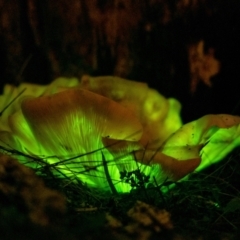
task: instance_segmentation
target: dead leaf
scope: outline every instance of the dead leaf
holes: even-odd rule
[[[190,73],[191,77],[190,88],[191,93],[194,93],[196,90],[198,85],[201,81],[206,85],[210,87],[212,86],[211,79],[211,77],[215,75],[219,72],[220,68],[220,62],[216,59],[215,58],[214,53],[214,49],[210,48],[206,54],[204,51],[204,41],[200,40],[198,43],[190,45],[188,49],[188,55],[190,67]]]

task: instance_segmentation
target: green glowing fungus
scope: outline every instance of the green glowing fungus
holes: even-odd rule
[[[200,119],[182,126],[180,115],[180,103],[173,98],[167,99],[144,83],[140,83],[115,77],[95,77],[84,76],[79,84],[76,78],[70,79],[60,78],[46,86],[23,84],[17,88],[9,85],[5,86],[4,93],[0,98],[0,109],[4,109],[0,121],[0,148],[3,153],[13,153],[19,161],[38,170],[47,164],[54,175],[73,181],[80,180],[88,185],[105,191],[120,192],[126,192],[141,183],[143,177],[143,184],[161,184],[167,177],[177,181],[196,169],[200,170],[212,163],[220,160],[235,147],[240,144],[238,137],[240,118],[228,115],[207,115]],[[8,105],[17,96],[17,100]]]
[[[236,147],[240,145],[239,131],[240,129],[240,117],[224,114],[217,115],[207,115],[199,119],[184,125],[169,138],[162,146],[161,151],[166,154],[180,160],[184,160],[201,156],[201,163],[196,170],[199,171],[214,163],[220,161]]]

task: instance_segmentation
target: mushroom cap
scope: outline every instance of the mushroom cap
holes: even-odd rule
[[[111,76],[92,77],[87,75],[84,75],[81,80],[79,86],[84,89],[91,91],[111,99],[115,101],[120,102],[124,100],[137,99],[141,101],[140,99],[144,100],[147,94],[148,89],[148,85],[145,83],[127,80],[119,77]]]
[[[142,132],[142,126],[136,117],[127,109],[115,102],[107,98],[85,90],[76,88],[71,88],[71,89],[48,96],[44,96],[37,98],[24,99],[22,102],[22,111],[25,118],[39,143],[44,145],[48,149],[59,152],[59,147],[67,149],[71,149],[87,140],[87,138],[96,139],[104,137],[132,141],[137,141],[141,138]],[[88,150],[93,150],[89,148]]]
[[[83,76],[79,85],[80,87],[109,98],[119,103],[123,106],[129,109],[136,115],[143,126],[143,135],[141,141],[142,145],[154,146],[158,147],[174,132],[182,126],[180,115],[181,104],[175,99],[167,99],[154,89],[149,88],[146,83],[132,81],[112,76],[105,76],[97,77]]]

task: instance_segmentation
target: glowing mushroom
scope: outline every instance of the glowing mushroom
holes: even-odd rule
[[[132,151],[141,150],[147,144],[159,137],[159,132],[153,138],[154,130],[148,128],[147,118],[151,119],[151,125],[156,119],[156,123],[165,118],[169,105],[168,101],[154,90],[148,88],[146,84],[133,82],[126,80],[117,79],[115,88],[108,80],[107,82],[110,86],[108,91],[112,99],[78,88],[74,88],[64,91],[64,87],[70,87],[78,85],[75,78],[69,86],[64,79],[57,79],[47,87],[42,87],[38,90],[36,85],[32,85],[26,86],[28,90],[26,95],[31,95],[42,96],[35,98],[26,98],[25,93],[15,106],[16,112],[9,112],[8,121],[7,125],[14,137],[7,144],[13,149],[17,149],[23,153],[42,158],[48,163],[58,167],[61,173],[77,177],[91,185],[104,188],[106,185],[102,179],[106,171],[103,168],[102,151],[107,162],[109,171],[113,182],[118,182],[118,186],[123,185],[119,180],[119,171],[134,169],[140,166],[140,168],[150,173],[152,168],[148,162],[144,162],[140,159],[137,167]],[[114,146],[106,144],[105,140],[115,139],[113,141],[120,140],[127,144],[123,150],[121,158],[117,158],[112,149]],[[80,161],[71,161],[66,159],[75,157],[82,154]],[[87,176],[86,171],[91,171],[92,178]],[[103,91],[101,95],[106,95],[107,91]],[[63,159],[66,164],[61,164]],[[93,152],[90,156],[89,157],[89,152]],[[17,91],[25,85],[23,84]],[[159,125],[155,124],[155,128]]]
[[[169,156],[171,156],[179,160],[185,160],[195,158],[201,156],[201,162],[196,170],[201,170],[206,167],[221,160],[225,157],[236,147],[240,145],[240,117],[231,115],[223,114],[217,115],[206,115],[199,119],[186,124],[173,134],[162,146],[160,150],[163,153]]]
[[[103,145],[102,138],[124,139],[130,141],[137,141],[141,138],[142,132],[142,125],[133,113],[119,104],[107,98],[85,90],[77,88],[70,88],[70,89],[48,96],[44,96],[36,98],[24,98],[21,105],[22,113],[18,111],[18,115],[13,115],[9,120],[9,124],[13,133],[22,143],[22,145],[27,144],[21,148],[27,150],[26,153],[30,153],[35,156],[40,156],[51,164],[58,165],[58,170],[71,178],[76,176],[90,185],[101,187],[106,189],[107,183],[102,178],[106,175],[103,169],[102,154],[104,154],[106,161],[114,161],[113,157]],[[109,164],[109,170],[113,176],[119,173],[116,166],[117,162],[113,164]],[[89,174],[93,176],[87,176],[87,171],[90,171],[94,168],[96,172]],[[22,128],[24,125],[31,130],[24,132]],[[75,158],[75,160],[65,160],[70,158]],[[65,164],[60,164],[63,159]],[[31,148],[31,138],[33,143]],[[77,159],[78,155],[82,155]]]
[[[125,192],[131,189],[129,182],[125,181],[123,175],[137,170],[149,177],[149,183],[156,184],[161,184],[167,177],[174,180],[180,179],[196,169],[200,170],[212,163],[221,159],[235,147],[240,145],[240,117],[228,115],[208,115],[181,127],[181,120],[179,114],[181,106],[177,100],[164,98],[161,94],[144,84],[113,77],[101,77],[97,78],[83,77],[80,86],[77,79],[73,79],[69,82],[65,79],[58,79],[48,86],[41,87],[30,85],[27,91],[4,112],[0,120],[0,147],[1,152],[8,151],[17,154],[18,159],[28,165],[39,164],[35,159],[45,162],[55,175],[73,180],[79,179],[91,186],[106,190]],[[25,84],[18,88],[5,87],[5,92],[12,96],[0,96],[3,103],[2,109],[20,93]],[[31,157],[35,157],[31,163],[26,163]]]
[[[22,105],[23,114],[30,125],[37,139],[44,144],[46,134],[49,134],[49,130],[53,129],[53,131],[59,130],[62,135],[63,133],[63,141],[66,141],[66,138],[69,132],[65,132],[66,125],[82,138],[89,136],[89,134],[118,139],[125,139],[131,141],[136,141],[140,139],[142,134],[142,126],[132,112],[111,100],[104,97],[82,89],[71,89],[53,95],[37,98],[31,98],[23,100]],[[47,148],[51,149],[51,151],[55,151],[57,149],[52,149],[48,144]],[[53,142],[55,143],[56,138]]]

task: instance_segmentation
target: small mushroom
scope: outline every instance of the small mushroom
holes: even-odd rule
[[[196,170],[198,171],[208,166],[221,160],[236,147],[240,145],[239,133],[240,131],[240,117],[231,115],[223,114],[217,115],[206,115],[199,119],[186,124],[183,126],[171,136],[166,141],[162,146],[160,150],[163,153],[167,155],[175,158],[179,160],[184,160],[197,158],[201,155],[201,163]]]

